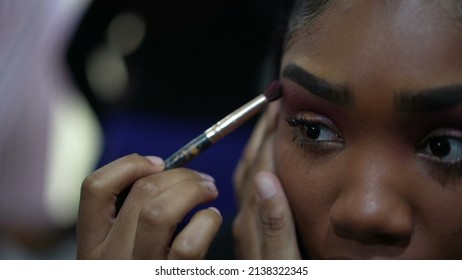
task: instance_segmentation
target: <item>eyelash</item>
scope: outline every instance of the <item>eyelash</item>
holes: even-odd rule
[[[297,145],[302,149],[307,149],[313,152],[321,152],[342,147],[343,147],[344,142],[341,136],[331,128],[317,119],[309,119],[303,116],[298,116],[287,119],[287,122],[290,127],[299,128],[295,132],[292,141],[298,140],[299,144]],[[321,136],[335,138],[332,140],[317,140]],[[317,136],[315,140],[314,138],[309,136]]]
[[[417,154],[421,157],[427,160],[432,162],[437,168],[438,179],[442,185],[446,185],[449,179],[454,180],[462,176],[462,156],[459,155],[452,159],[447,159],[449,154],[453,151],[455,145],[456,152],[462,153],[462,138],[457,136],[452,135],[449,133],[434,133],[434,134],[424,139],[418,147]],[[446,142],[443,144],[449,144],[448,150],[446,155],[439,156],[431,153],[435,153],[432,149],[431,145],[433,141],[440,141],[440,146],[442,141]]]
[[[462,177],[462,136],[455,136],[449,133],[440,133],[436,132],[427,137],[418,146],[417,155],[429,161],[436,169],[437,178],[443,186],[450,180],[455,180]],[[341,136],[326,124],[317,118],[310,119],[304,116],[288,117],[287,122],[290,127],[297,128],[294,132],[293,142],[298,141],[298,145],[301,149],[316,153],[320,153],[344,147],[345,142]],[[455,145],[456,147],[456,152],[460,152],[461,156],[457,156],[453,159],[447,160],[448,155],[442,156],[434,155],[431,147],[432,141],[439,141],[447,141],[451,147],[448,153],[452,153]],[[311,138],[306,133],[317,132],[321,135],[328,136],[334,138],[333,140],[320,140]],[[310,131],[310,129],[316,128],[316,131]]]

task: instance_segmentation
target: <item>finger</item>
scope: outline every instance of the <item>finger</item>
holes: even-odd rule
[[[294,223],[288,202],[278,178],[274,174],[267,172],[260,172],[255,177],[257,192],[257,198],[259,207],[260,221],[262,229],[262,258],[267,259],[300,259],[300,253],[298,247]]]
[[[181,231],[172,244],[168,258],[169,259],[174,259],[178,260],[183,259],[204,259],[213,240],[217,233],[222,222],[222,217],[219,211],[215,208],[208,208],[210,209],[203,210],[196,213],[186,227]]]
[[[236,187],[238,201],[241,208],[246,206],[246,204],[252,203],[254,206],[254,201],[248,201],[254,197],[254,182],[255,174],[260,171],[274,171],[274,160],[273,156],[274,152],[273,146],[274,140],[274,133],[271,133],[267,130],[261,141],[258,155],[256,155],[251,164],[247,162],[248,165],[246,171],[245,178],[242,178],[238,183],[241,185]]]
[[[135,181],[140,178],[163,170],[164,166],[162,159],[155,157],[145,157],[134,154],[119,159],[95,171],[85,179],[82,185],[77,229],[78,235],[78,257],[81,252],[85,252],[93,248],[104,240],[110,229],[115,215],[115,203],[118,194]]]
[[[109,250],[115,249],[114,254],[121,255],[132,252],[135,240],[139,217],[141,209],[162,193],[178,184],[194,184],[190,182],[197,182],[208,181],[214,184],[215,180],[211,176],[188,169],[182,168],[178,168],[147,176],[140,179],[133,185],[112,227],[110,235],[107,239]],[[122,240],[127,242],[121,242]]]
[[[119,214],[119,216],[134,215],[138,216],[139,210],[145,203],[168,188],[181,182],[189,180],[209,181],[213,183],[215,182],[214,178],[209,175],[184,168],[177,168],[175,169],[169,170],[144,177],[136,181],[130,191],[125,201]]]
[[[134,248],[134,258],[141,259],[163,259],[167,257],[169,245],[176,227],[191,210],[198,205],[212,200],[216,198],[218,193],[215,185],[209,181],[186,180],[188,181],[183,181],[172,187],[150,201],[142,208],[139,216]]]
[[[279,102],[272,102],[268,107],[264,114],[260,119],[245,149],[244,155],[244,159],[247,163],[253,160],[260,154],[259,152],[261,148],[261,143],[265,140],[265,136],[273,132],[276,126],[276,119],[279,108]]]
[[[234,252],[237,259],[250,260],[254,260],[261,259],[260,244],[258,244],[259,236],[259,229],[257,226],[257,222],[259,219],[257,209],[255,208],[253,203],[243,206],[240,210],[233,222],[233,230]]]
[[[246,163],[251,162],[255,159],[264,135],[267,129],[268,125],[267,111],[266,110],[262,117],[258,120],[257,124],[254,129],[250,138],[245,147],[243,155],[235,171],[235,184],[239,185],[241,179],[245,177],[245,174],[248,169]]]
[[[261,230],[260,221],[255,195],[255,184],[254,179],[257,172],[262,170],[273,171],[273,154],[274,132],[276,126],[278,105],[272,104],[272,107],[266,112],[264,118],[267,126],[258,126],[250,142],[250,147],[255,153],[252,158],[246,159],[245,165],[241,162],[240,167],[246,170],[245,174],[236,173],[237,176],[244,176],[240,178],[236,178],[235,182],[240,185],[236,187],[239,206],[239,211],[233,223],[233,234],[235,245],[235,254],[240,259],[261,259]],[[252,147],[258,146],[258,150]]]
[[[239,202],[241,198],[240,195],[242,193],[241,189],[246,187],[245,180],[254,176],[250,173],[255,170],[256,162],[259,158],[261,164],[262,160],[261,159],[263,144],[267,138],[274,130],[276,126],[277,114],[279,106],[279,102],[273,102],[268,108],[260,119],[252,134],[252,135],[246,146],[243,154],[235,170],[233,178],[238,197],[237,196]]]

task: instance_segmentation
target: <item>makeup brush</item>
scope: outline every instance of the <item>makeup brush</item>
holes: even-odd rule
[[[165,160],[165,169],[170,169],[183,166],[190,161],[199,155],[209,147],[236,129],[265,108],[267,104],[278,99],[281,95],[279,81],[273,81],[264,92],[222,119],[208,129],[200,135],[191,141],[175,153]]]
[[[280,89],[280,85],[278,81],[273,81],[264,92],[236,110],[212,126],[200,135],[191,141],[175,153],[165,160],[165,170],[183,166],[190,161],[199,155],[209,147],[239,127],[255,115],[264,109],[268,103],[278,99],[281,95]],[[116,215],[118,214],[131,188],[127,188],[117,196],[116,205]]]

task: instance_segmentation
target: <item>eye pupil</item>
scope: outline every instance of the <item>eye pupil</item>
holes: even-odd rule
[[[430,140],[429,146],[430,150],[434,155],[439,157],[443,157],[447,156],[450,152],[451,151],[451,147],[449,142],[448,139],[440,137],[441,138],[436,138],[431,141]]]
[[[321,129],[319,125],[312,124],[310,125],[305,125],[305,132],[308,137],[312,139],[316,139],[319,138],[321,131]]]

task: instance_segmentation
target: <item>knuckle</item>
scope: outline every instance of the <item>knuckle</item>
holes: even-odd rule
[[[127,155],[125,158],[128,162],[137,161],[142,159],[143,157],[137,153],[134,153]]]
[[[283,213],[277,211],[273,211],[271,212],[261,216],[261,220],[262,226],[264,230],[263,231],[264,234],[270,237],[277,237],[283,235],[285,229],[287,225],[287,220],[284,215]]]
[[[85,178],[82,183],[82,193],[89,194],[94,194],[98,192],[98,190],[101,190],[104,184],[102,178],[96,173],[92,173]]]
[[[142,156],[138,154],[134,153],[123,157],[119,159],[112,163],[117,163],[118,169],[119,167],[121,172],[130,173],[136,174],[137,177],[140,177],[141,175],[146,173],[146,167],[148,164],[148,160]]]
[[[121,161],[123,162],[123,166],[124,166],[126,170],[138,170],[140,166],[144,166],[142,165],[146,162],[143,158],[143,157],[138,154],[131,154],[129,155],[124,157]]]
[[[164,226],[169,220],[169,219],[165,210],[162,206],[158,205],[153,206],[151,205],[146,205],[142,207],[142,208],[139,215],[139,222],[149,227],[155,227]]]
[[[139,192],[144,195],[148,195],[154,193],[156,193],[159,188],[158,183],[153,180],[152,178],[142,178],[135,182],[136,183],[132,186],[132,190],[136,192]]]
[[[175,255],[176,255],[181,259],[200,259],[203,257],[203,253],[194,246],[193,245],[188,239],[182,239],[176,247],[175,250]]]

